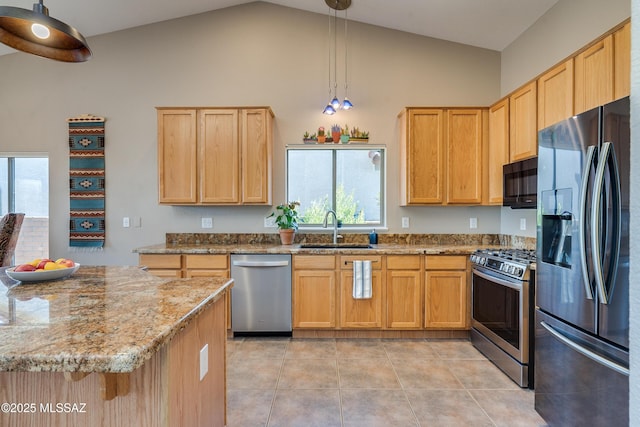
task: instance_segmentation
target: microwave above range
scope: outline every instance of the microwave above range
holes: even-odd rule
[[[537,157],[532,158],[507,164],[503,166],[503,206],[507,206],[513,209],[535,209],[537,206]]]

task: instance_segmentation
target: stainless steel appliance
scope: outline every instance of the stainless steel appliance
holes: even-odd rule
[[[535,252],[531,250],[477,250],[470,258],[473,267],[472,274],[472,319],[471,342],[476,347],[520,386],[533,388],[533,303],[534,277],[531,273],[531,265],[535,260]]]
[[[532,158],[515,162],[503,166],[503,206],[507,206],[513,209],[536,209],[537,205],[537,158]]]
[[[629,321],[629,150],[630,146],[629,99],[625,98],[589,111],[540,131],[538,135],[538,193],[536,319],[536,376],[535,408],[550,425],[628,426]]]
[[[291,305],[291,255],[279,254],[231,254],[231,275],[234,280],[234,285],[232,289],[232,330],[234,335],[291,335],[292,328]]]

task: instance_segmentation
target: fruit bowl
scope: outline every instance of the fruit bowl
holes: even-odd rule
[[[37,282],[55,280],[68,277],[75,273],[80,266],[77,262],[73,267],[59,269],[49,270],[28,271],[18,272],[14,271],[15,267],[8,268],[4,272],[12,279],[24,282]]]

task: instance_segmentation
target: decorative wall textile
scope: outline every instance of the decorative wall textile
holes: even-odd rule
[[[70,177],[69,181],[70,189],[70,232],[69,247],[74,248],[100,249],[104,247],[105,232],[105,195],[104,126],[105,118],[90,115],[83,115],[67,119],[69,127]]]

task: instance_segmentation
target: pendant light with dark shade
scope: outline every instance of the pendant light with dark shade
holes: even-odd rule
[[[43,0],[33,4],[33,10],[7,6],[0,6],[0,42],[17,50],[52,59],[65,62],[85,62],[93,55],[84,37],[74,28],[60,21],[49,16],[49,11],[43,4]]]

